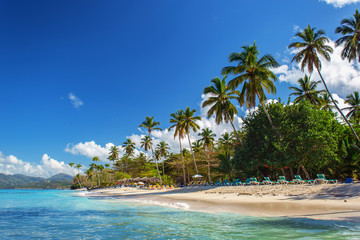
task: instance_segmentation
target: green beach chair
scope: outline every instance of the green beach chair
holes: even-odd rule
[[[247,178],[244,184],[245,185],[252,185],[252,181],[251,178]]]
[[[299,175],[295,175],[295,179],[293,179],[293,182],[296,183],[302,184],[302,183],[306,184],[304,183],[309,184],[314,184],[315,182],[315,180],[303,180],[301,176]]]
[[[230,185],[229,182],[229,180],[224,180],[224,183],[223,181],[222,186],[226,186]]]
[[[278,178],[277,183],[282,184],[288,184],[292,182],[290,181],[289,181],[284,177],[286,176],[279,176],[279,180]]]
[[[233,183],[234,187],[235,186],[243,185],[243,184],[239,179],[235,179],[235,181]]]
[[[259,183],[255,177],[254,177],[252,178],[251,179],[252,183],[256,185],[259,185],[260,183],[260,181]]]
[[[269,185],[276,184],[276,182],[271,180],[269,177],[264,177],[264,180],[260,183],[262,184]]]
[[[320,183],[325,182],[326,184],[331,183],[335,183],[339,182],[335,179],[326,179],[325,175],[323,174],[317,174],[317,179],[315,179],[315,183],[317,181]]]

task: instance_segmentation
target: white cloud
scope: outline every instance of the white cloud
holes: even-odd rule
[[[23,161],[12,155],[6,156],[0,151],[0,172],[6,174],[22,174],[30,176],[47,178],[59,173],[63,173],[68,174],[74,176],[78,171],[61,161],[58,161],[45,154],[42,157],[41,164],[34,164],[27,162]]]
[[[322,1],[328,3],[326,4],[331,4],[336,7],[340,8],[344,6],[344,5],[360,2],[360,0],[320,0]]]
[[[73,106],[77,109],[81,106],[83,105],[83,101],[72,93],[70,92],[68,95],[68,97],[70,100]]]
[[[331,61],[327,62],[324,58],[320,57],[322,64],[321,74],[322,74],[328,86],[330,92],[338,94],[340,96],[344,97],[349,94],[356,90],[360,89],[360,73],[359,68],[360,66],[358,62],[354,63],[352,62],[350,63],[346,60],[341,59],[342,46],[335,47],[334,41],[330,40],[329,45],[333,47],[334,51],[331,55]],[[302,72],[300,69],[300,64],[293,64],[291,65],[282,65],[278,68],[273,70],[275,74],[279,75],[279,80],[281,81],[288,82],[294,85],[297,85],[297,80],[305,75],[308,71]],[[316,81],[321,80],[315,68],[311,78],[312,80]],[[323,88],[323,84],[319,84],[319,88]]]

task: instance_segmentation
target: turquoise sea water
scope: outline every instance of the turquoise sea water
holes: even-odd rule
[[[324,221],[301,219],[271,218],[258,218],[226,213],[220,214],[200,213],[166,207],[152,206],[136,203],[125,202],[118,200],[78,197],[71,191],[45,190],[0,190],[0,239],[360,239],[360,224],[350,222]]]

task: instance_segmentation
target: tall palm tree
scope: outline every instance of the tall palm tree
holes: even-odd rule
[[[222,68],[222,74],[225,75],[229,74],[240,75],[229,81],[229,86],[233,89],[237,88],[241,83],[243,86],[238,99],[241,106],[246,104],[247,108],[255,107],[256,99],[257,98],[262,106],[272,128],[275,129],[270,116],[265,106],[265,99],[266,101],[265,91],[270,94],[276,94],[276,88],[273,82],[277,80],[276,75],[270,69],[280,66],[271,54],[266,54],[259,59],[259,51],[254,41],[254,44],[250,46],[242,46],[242,52],[238,53],[232,53],[229,57],[229,62],[237,62],[237,66],[230,66]]]
[[[287,48],[294,48],[300,51],[293,57],[292,62],[294,61],[298,63],[301,62],[301,69],[303,72],[306,66],[310,74],[312,73],[315,67],[324,85],[326,91],[329,95],[333,103],[339,112],[346,123],[347,123],[355,137],[356,137],[359,142],[360,140],[356,133],[349,122],[344,115],[336,103],[328,89],[326,83],[321,74],[321,62],[318,55],[323,56],[328,62],[331,59],[330,54],[334,50],[329,46],[325,44],[329,42],[329,39],[325,36],[325,32],[321,30],[316,31],[316,28],[311,28],[309,24],[303,31],[295,34],[296,37],[300,38],[303,42],[295,42],[290,44]]]
[[[81,188],[83,188],[81,183],[79,175],[81,174],[79,174],[80,170],[80,168],[83,166],[80,164],[76,164],[75,168],[79,169],[78,170],[78,175],[77,173],[79,183]]]
[[[101,186],[101,182],[100,175],[102,171],[103,169],[104,171],[104,166],[101,164],[97,165],[96,164],[96,168],[98,171],[98,182],[100,188]]]
[[[334,33],[338,33],[344,36],[335,41],[335,46],[338,46],[344,43],[344,47],[341,53],[341,55],[342,59],[343,59],[347,58],[349,62],[358,58],[360,62],[360,14],[358,10],[357,9],[354,15],[353,14],[354,18],[344,19],[341,22],[341,26],[337,27]]]
[[[225,132],[218,140],[218,146],[222,149],[223,149],[227,152],[229,152],[233,147],[233,135],[228,133],[229,132]]]
[[[209,183],[211,183],[211,170],[209,154],[214,145],[216,134],[215,134],[208,128],[202,129],[202,132],[197,135],[202,137],[200,139],[200,140],[204,148],[206,154],[208,171],[208,175]]]
[[[97,162],[101,162],[100,161],[99,157],[96,156],[92,158],[93,163],[90,165],[92,170],[95,170],[93,169],[97,170],[97,166],[99,166],[95,163]],[[97,172],[98,179],[100,179],[99,173]],[[99,186],[100,188],[100,185]]]
[[[207,115],[209,117],[215,114],[215,120],[217,124],[219,124],[224,121],[226,122],[230,122],[240,144],[242,144],[242,141],[237,133],[237,131],[234,126],[233,123],[234,116],[236,116],[238,112],[235,106],[231,103],[230,99],[237,99],[241,92],[233,90],[226,84],[226,76],[221,80],[217,77],[211,80],[213,85],[206,87],[203,92],[204,94],[208,94],[211,96],[203,102],[202,106],[203,108],[210,105],[212,107],[208,110]]]
[[[149,138],[151,138],[151,132],[154,130],[161,130],[161,128],[157,127],[160,123],[155,121],[153,117],[146,116],[146,117],[145,121],[141,122],[143,123],[138,126],[141,127],[142,127],[148,130]],[[154,155],[154,151],[153,150],[152,145],[151,143],[150,148],[152,152],[153,157],[155,160],[155,162],[156,166],[160,181],[160,186],[162,183],[162,181],[160,173],[158,167],[157,161]]]
[[[359,124],[360,116],[360,98],[359,93],[360,92],[356,91],[354,93],[347,96],[345,102],[345,103],[350,105],[351,106],[341,109],[344,110],[349,110],[349,113],[345,116],[347,117],[354,120],[355,123]]]
[[[116,146],[112,146],[110,150],[108,159],[113,162],[113,166],[114,164],[117,160],[119,156],[119,148]],[[110,175],[110,182],[111,180],[111,173]]]
[[[185,134],[184,129],[182,126],[182,122],[184,117],[184,113],[183,110],[179,110],[175,113],[173,113],[169,116],[173,117],[169,120],[171,121],[169,122],[174,124],[168,129],[170,130],[173,128],[175,128],[174,134],[174,138],[176,138],[177,135],[179,139],[180,151],[182,162],[183,168],[183,172],[184,184],[186,187],[186,175],[184,158],[182,148],[181,139],[185,137]]]
[[[82,188],[81,182],[80,181],[78,177],[78,174],[76,174],[75,178],[76,178],[81,188]],[[72,162],[68,164],[70,165],[69,166],[72,168],[74,167],[74,163]]]
[[[130,138],[127,138],[125,142],[124,140],[122,147],[124,148],[126,154],[130,157],[132,157],[133,156],[136,145],[135,144]],[[125,170],[127,173],[128,163],[126,160]]]
[[[334,107],[334,105],[333,105],[331,100],[328,94],[326,93],[322,95],[321,106],[321,110],[326,110],[324,111],[332,112],[332,111]],[[339,101],[335,100],[336,103],[339,103],[337,102]]]
[[[163,158],[166,158],[168,156],[170,148],[168,144],[164,141],[162,141],[157,145],[156,150],[159,151],[159,155],[160,159],[163,159],[162,164],[163,171],[163,175],[165,175],[164,163],[165,159]]]
[[[160,172],[158,167],[157,158],[157,157],[152,149],[152,139],[148,136],[147,135],[145,136],[140,140],[142,140],[140,144],[141,144],[141,148],[142,147],[147,151],[151,150],[152,152],[153,159],[154,159],[157,171],[160,181],[160,184],[162,184],[162,182]]]
[[[289,87],[289,89],[295,91],[289,95],[294,95],[298,97],[294,99],[294,103],[297,103],[303,101],[308,101],[312,104],[316,106],[319,106],[322,102],[321,94],[325,92],[324,90],[320,90],[320,91],[316,90],[317,85],[322,81],[311,81],[307,74],[302,78],[298,79],[298,82],[300,86],[300,88],[296,87]]]
[[[188,106],[184,112],[183,120],[181,125],[188,137],[189,145],[189,146],[193,159],[196,172],[196,175],[198,175],[198,171],[194,154],[191,145],[190,134],[191,128],[195,133],[199,128],[200,130],[200,126],[195,122],[202,119],[201,118],[200,116],[194,116],[194,114],[196,111],[195,109],[191,110],[190,109]]]

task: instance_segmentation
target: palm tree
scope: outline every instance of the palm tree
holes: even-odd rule
[[[157,162],[157,158],[153,150],[152,149],[152,139],[148,136],[147,135],[145,136],[140,140],[142,140],[140,144],[141,144],[141,148],[142,147],[146,150],[144,151],[149,151],[151,148],[153,158],[155,162],[155,163],[159,178],[160,178],[160,184],[162,184],[161,176],[160,173]]]
[[[184,112],[183,120],[181,125],[188,137],[189,145],[189,146],[193,159],[196,172],[196,175],[198,175],[198,171],[195,158],[191,145],[190,134],[189,135],[191,128],[195,133],[199,128],[200,130],[200,126],[195,122],[202,119],[201,118],[200,116],[194,116],[194,114],[196,111],[195,109],[191,110],[190,109],[188,106]]]
[[[143,123],[138,126],[141,127],[142,127],[148,130],[149,135],[149,138],[151,138],[151,134],[152,130],[161,130],[161,128],[157,127],[160,123],[155,121],[153,117],[146,116],[146,117],[145,121],[141,122]],[[155,160],[155,162],[156,166],[160,181],[160,185],[162,185],[162,181],[160,173],[158,167],[157,161],[154,155],[154,150],[153,152],[152,144],[150,144],[150,148],[152,152],[153,157]]]
[[[202,152],[203,148],[202,142],[199,139],[192,142],[192,149],[194,152],[194,153],[199,155]]]
[[[159,152],[159,157],[160,159],[165,158],[168,156],[169,152],[168,150],[170,150],[169,146],[165,141],[161,141],[157,146],[156,150]],[[165,175],[164,163],[165,159],[162,162],[162,166],[163,170],[162,174]]]
[[[125,152],[129,157],[133,156],[134,151],[136,146],[134,142],[129,138],[127,138],[125,142],[124,140],[122,147],[124,148]],[[125,170],[127,173],[128,162],[126,162]]]
[[[264,90],[268,93],[275,94],[276,90],[274,83],[277,79],[276,75],[271,70],[271,68],[277,68],[279,65],[272,55],[266,54],[259,59],[259,52],[255,43],[251,46],[242,46],[243,51],[239,53],[232,53],[229,57],[229,62],[237,62],[237,66],[230,66],[222,68],[222,74],[225,75],[229,74],[240,75],[229,81],[229,85],[233,90],[241,84],[243,84],[243,86],[238,99],[241,106],[246,104],[247,108],[255,107],[257,97],[264,110],[272,128],[275,129],[270,116],[265,107],[265,102],[266,98]]]
[[[360,116],[360,98],[359,93],[360,92],[356,91],[354,93],[347,96],[345,102],[345,103],[350,105],[350,107],[343,108],[342,110],[349,110],[349,113],[345,116],[347,117],[354,120],[355,123],[359,124]]]
[[[334,105],[333,105],[331,100],[328,94],[326,93],[322,95],[321,106],[321,110],[326,110],[324,111],[332,112],[332,111],[334,107]],[[336,103],[339,103],[337,102],[339,101],[335,100]]]
[[[81,164],[76,164],[75,168],[79,169],[78,170],[78,174],[77,174],[80,187],[83,188],[81,183],[79,175],[80,175],[79,172],[79,171],[82,166]]]
[[[101,164],[99,165],[97,165],[96,168],[98,171],[98,179],[99,187],[101,187],[101,183],[100,176],[101,173],[104,168],[105,167]]]
[[[287,48],[293,48],[301,50],[294,56],[292,60],[298,63],[301,62],[301,69],[303,72],[306,66],[310,74],[312,73],[315,67],[324,85],[326,91],[329,95],[333,103],[339,112],[350,128],[355,137],[356,137],[359,142],[360,140],[356,133],[340,109],[333,98],[327,87],[326,83],[321,74],[321,62],[319,58],[318,54],[324,57],[328,61],[330,61],[330,54],[334,50],[329,46],[325,44],[329,42],[329,39],[325,36],[325,32],[321,30],[316,31],[315,32],[316,28],[311,28],[309,24],[302,32],[298,32],[295,36],[300,38],[304,42],[295,42],[290,44]]]
[[[100,161],[99,157],[96,156],[92,158],[93,159],[91,160],[95,162],[90,165],[92,170],[95,169],[97,170],[97,166],[99,166],[95,163],[97,162],[101,162]],[[99,173],[97,173],[98,177],[99,180],[100,178]],[[100,183],[100,180],[99,181]],[[100,185],[99,186],[100,188]]]
[[[300,88],[296,87],[289,87],[289,89],[295,91],[289,95],[294,95],[298,97],[294,99],[294,103],[298,103],[301,101],[308,101],[312,104],[316,106],[317,106],[321,105],[322,101],[321,94],[326,91],[322,90],[318,91],[319,90],[316,90],[317,85],[322,81],[311,81],[309,77],[306,75],[302,78],[298,79],[298,82],[300,86]]]
[[[186,175],[184,158],[182,148],[181,139],[184,138],[185,132],[184,133],[184,129],[182,126],[182,122],[184,117],[184,113],[183,110],[179,110],[175,113],[173,113],[169,116],[173,117],[169,120],[171,121],[169,122],[174,124],[168,129],[170,130],[173,128],[175,128],[174,135],[174,139],[177,135],[179,139],[180,151],[183,167],[183,172],[184,184],[186,187]]]
[[[205,94],[210,94],[209,98],[203,102],[202,106],[203,108],[207,106],[211,105],[211,107],[207,113],[207,118],[215,114],[215,120],[217,124],[219,124],[224,121],[226,122],[230,122],[240,144],[242,144],[242,141],[239,136],[233,124],[234,117],[238,112],[235,106],[231,103],[230,99],[236,99],[240,95],[240,91],[232,91],[226,83],[226,76],[221,80],[217,77],[212,80],[213,85],[205,88],[203,92]]]
[[[338,46],[344,43],[344,47],[341,53],[341,55],[342,59],[343,59],[347,58],[349,62],[358,58],[360,62],[360,43],[359,45],[360,37],[360,14],[358,10],[357,9],[354,15],[353,14],[354,18],[344,19],[341,22],[341,26],[337,27],[335,31],[335,33],[340,33],[343,37],[339,38],[335,43],[335,46]]]
[[[228,152],[232,149],[233,145],[233,135],[228,133],[229,132],[225,132],[218,140],[218,146],[222,149],[223,149],[227,152]]]
[[[78,173],[75,177],[77,180],[81,188],[82,188],[81,182],[80,181],[78,177]],[[68,164],[70,165],[69,166],[72,168],[74,167],[74,163],[72,162]]]
[[[113,162],[113,166],[115,162],[118,159],[119,155],[119,150],[117,146],[112,146],[110,150],[108,159]],[[110,175],[110,182],[111,180],[111,173]]]
[[[202,144],[206,153],[208,171],[208,175],[209,183],[211,183],[211,171],[210,164],[209,153],[213,147],[214,145],[216,134],[215,134],[208,128],[204,129],[202,129],[202,132],[197,135],[200,136],[201,136],[200,141]]]

